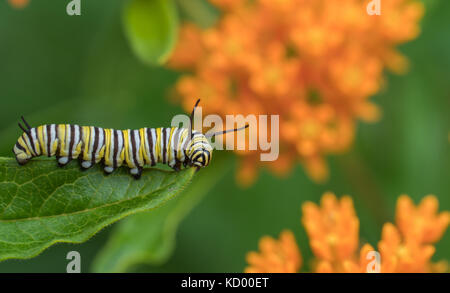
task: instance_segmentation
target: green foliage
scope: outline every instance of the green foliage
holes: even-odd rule
[[[35,256],[48,247],[57,242],[68,242],[77,243],[84,242],[104,227],[128,215],[158,207],[173,197],[189,183],[194,173],[193,167],[179,172],[172,172],[155,169],[145,169],[140,180],[136,180],[123,168],[108,176],[104,175],[102,169],[97,165],[90,170],[84,172],[80,171],[78,165],[74,162],[63,168],[57,168],[54,160],[33,160],[25,166],[19,166],[14,159],[0,157],[0,260],[12,258],[29,258]]]
[[[217,183],[230,168],[229,160],[229,156],[222,154],[216,154],[213,163],[206,169],[201,171],[201,176],[196,176],[188,189],[172,200],[160,208],[147,212],[138,214],[121,221],[114,229],[107,244],[99,254],[94,263],[93,272],[127,272],[131,267],[141,264],[147,264],[158,265],[164,263],[170,256],[175,246],[175,238],[177,229],[179,224],[191,210]]]
[[[168,59],[176,41],[178,25],[178,19],[175,5],[172,0],[131,0],[124,9],[123,18],[125,32],[129,42],[135,53],[143,62],[150,64],[162,64]]]

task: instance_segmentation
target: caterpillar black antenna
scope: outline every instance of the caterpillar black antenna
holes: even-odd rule
[[[29,129],[27,129],[23,126],[22,125],[19,121],[18,125],[25,133],[29,134],[30,133]]]
[[[205,135],[205,137],[210,138],[215,137],[213,136],[221,135],[225,134],[229,132],[236,132],[242,130],[243,130],[249,127],[249,124],[245,125],[244,127],[231,129],[217,132],[210,134]]]
[[[200,99],[198,99],[195,104],[191,113],[190,118],[190,122],[189,135],[192,140],[193,135],[192,131],[193,125],[193,120],[195,112],[196,109],[200,101]]]
[[[21,118],[22,120],[29,130],[31,129],[30,125],[29,124],[22,115]]]

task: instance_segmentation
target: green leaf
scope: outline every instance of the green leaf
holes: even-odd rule
[[[113,231],[107,244],[99,254],[95,260],[93,266],[93,272],[125,272],[130,270],[134,266],[141,264],[146,264],[159,265],[165,262],[170,256],[175,246],[175,238],[177,229],[179,224],[196,205],[216,184],[231,167],[229,155],[225,154],[216,154],[214,160],[211,165],[204,170],[200,170],[200,176],[196,176],[190,186],[190,188],[162,207],[152,211],[138,214],[128,218],[117,225]]]
[[[195,173],[193,167],[179,172],[171,172],[152,168],[144,170],[141,179],[137,180],[130,176],[126,168],[121,168],[110,175],[105,176],[99,164],[87,171],[81,171],[77,163],[73,162],[62,168],[57,168],[55,160],[38,159],[32,160],[25,166],[20,166],[11,158],[0,158],[0,260],[15,258],[25,259],[35,256],[53,244],[60,242],[80,243],[87,240],[104,227],[128,215],[158,207],[165,202],[173,197],[189,183]]]
[[[178,18],[175,5],[172,0],[131,0],[126,6],[124,10],[123,19],[125,32],[129,42],[136,55],[144,62],[151,65],[160,64],[164,63],[169,57],[176,42],[178,27]]]

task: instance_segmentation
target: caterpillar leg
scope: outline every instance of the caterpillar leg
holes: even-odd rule
[[[175,171],[180,171],[181,169],[181,162],[176,162],[176,164],[170,167]]]
[[[110,166],[105,166],[104,168],[104,172],[108,175],[110,174],[115,170],[114,167]]]
[[[57,161],[59,166],[62,167],[69,163],[70,160],[69,157],[65,157],[65,156],[63,157],[57,157]]]
[[[135,167],[137,168],[132,168],[130,169],[130,173],[135,179],[139,179],[140,178],[142,174],[142,169],[143,171],[142,167]]]
[[[93,165],[92,161],[81,161],[81,168],[85,170],[86,170],[92,167]]]

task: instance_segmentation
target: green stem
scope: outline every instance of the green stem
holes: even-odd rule
[[[384,199],[383,193],[377,183],[371,170],[362,163],[362,158],[354,150],[353,152],[339,158],[338,161],[345,174],[347,179],[359,195],[364,204],[368,209],[375,219],[378,224],[382,225],[388,221],[389,221],[389,211],[386,209],[387,205]]]

